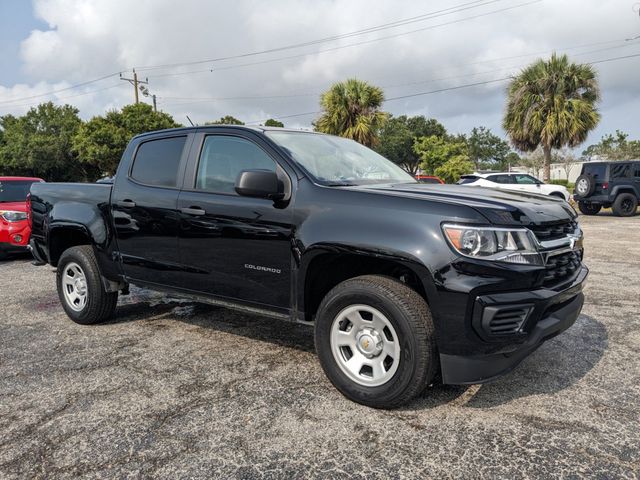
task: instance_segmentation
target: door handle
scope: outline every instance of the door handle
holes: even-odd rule
[[[201,216],[206,214],[205,210],[199,207],[197,207],[191,206],[193,207],[182,208],[179,210],[183,213],[189,215],[197,216]]]
[[[134,208],[136,205],[136,203],[128,199],[126,199],[117,202],[117,206],[124,208]]]

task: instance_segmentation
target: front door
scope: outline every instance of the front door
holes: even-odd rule
[[[177,210],[179,173],[186,158],[187,135],[175,136],[144,141],[138,145],[134,153],[133,163],[128,172],[118,172],[113,189],[111,204],[112,215],[123,272],[127,279],[163,285],[175,285],[180,281],[177,273],[179,266],[178,242],[179,220]]]
[[[182,262],[186,270],[183,287],[198,292],[260,305],[286,308],[290,307],[292,208],[290,204],[277,205],[271,200],[238,196],[234,189],[236,178],[243,169],[268,169],[286,175],[266,149],[249,138],[235,134],[213,134],[201,136],[200,144],[197,139],[193,149],[200,152],[192,184],[185,187],[177,200],[181,219],[179,244]]]

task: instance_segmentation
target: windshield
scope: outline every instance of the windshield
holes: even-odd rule
[[[25,202],[31,185],[35,181],[0,181],[0,202]]]
[[[416,183],[415,179],[395,164],[375,152],[352,140],[334,136],[303,132],[267,131],[266,135],[282,147],[316,180],[320,183],[333,186],[346,185],[355,185],[381,183]]]

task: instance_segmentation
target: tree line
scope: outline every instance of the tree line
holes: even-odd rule
[[[375,150],[413,175],[420,171],[454,182],[463,174],[482,169],[503,170],[520,163],[544,169],[544,178],[548,181],[550,162],[576,161],[570,150],[583,142],[600,119],[596,106],[600,96],[595,72],[591,66],[571,63],[566,56],[553,56],[548,60],[538,60],[512,79],[508,87],[503,127],[509,136],[510,144],[483,126],[473,128],[469,134],[451,134],[437,119],[420,116],[394,116],[382,110],[385,95],[381,88],[353,78],[334,85],[320,96],[321,114],[313,123],[314,130],[353,139]],[[181,126],[167,113],[154,111],[149,104],[132,104],[82,122],[76,108],[70,105],[58,106],[49,102],[40,104],[21,116],[5,115],[0,117],[0,175],[25,175],[41,177],[49,181],[91,181],[114,174],[123,152],[131,137],[144,132]],[[585,149],[582,156],[611,160],[640,158],[640,140],[629,140],[627,133],[617,131]],[[205,124],[244,124],[241,120],[228,115]],[[283,122],[269,118],[264,126],[283,127]],[[521,157],[516,151],[526,154]]]

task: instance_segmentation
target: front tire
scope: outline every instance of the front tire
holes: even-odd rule
[[[344,395],[355,402],[375,408],[395,408],[413,399],[431,382],[437,371],[438,365],[433,322],[426,302],[419,294],[404,284],[392,278],[373,275],[368,275],[347,280],[334,287],[323,299],[316,318],[315,333],[316,348],[321,365],[332,384]]]
[[[601,205],[597,204],[592,204],[584,202],[579,202],[578,205],[580,212],[586,215],[595,215],[599,213],[602,207]]]
[[[85,325],[99,323],[111,317],[115,310],[119,292],[106,292],[102,285],[100,272],[92,246],[84,245],[70,248],[64,251],[59,260],[57,272],[57,285],[58,295],[63,308],[70,319],[79,324]]]
[[[631,216],[635,215],[638,205],[638,201],[635,195],[628,193],[622,193],[617,196],[612,206],[613,213],[618,216],[625,217]]]

